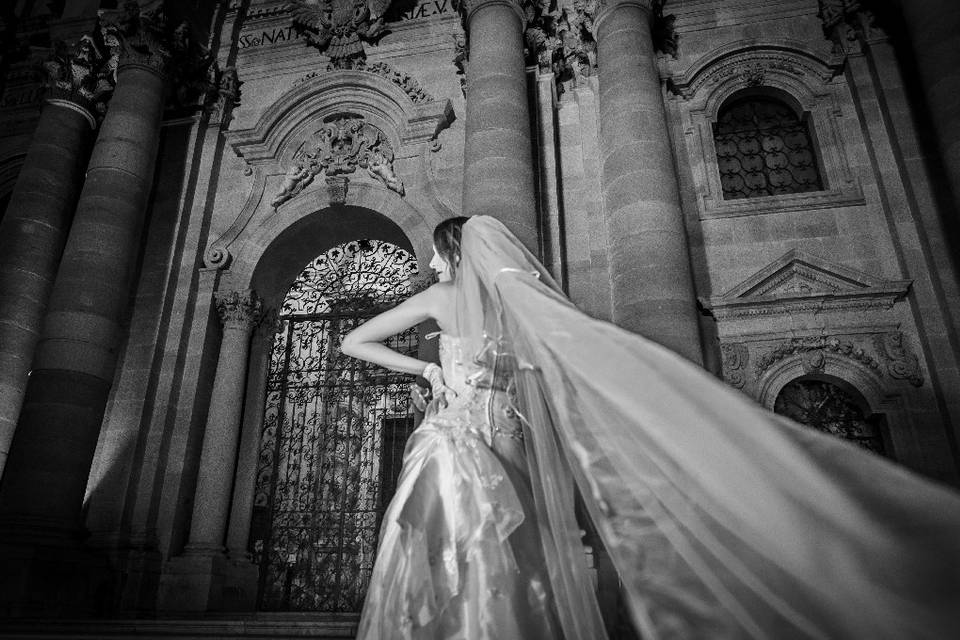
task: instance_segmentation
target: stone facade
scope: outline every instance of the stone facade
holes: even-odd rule
[[[257,608],[257,568],[249,554],[254,484],[276,314],[291,282],[313,258],[350,239],[384,239],[414,254],[423,274],[432,255],[432,228],[450,215],[490,214],[501,218],[536,252],[581,309],[657,340],[703,365],[770,409],[792,380],[822,380],[850,390],[866,416],[882,416],[884,449],[896,461],[942,482],[960,483],[960,284],[957,273],[957,129],[943,94],[956,79],[956,30],[933,29],[933,43],[916,35],[930,19],[914,2],[902,17],[890,3],[844,0],[723,1],[567,0],[554,7],[516,0],[410,0],[403,2],[211,1],[179,23],[176,2],[123,3],[98,18],[94,0],[67,4],[61,16],[21,1],[0,26],[10,44],[0,58],[0,249],[0,559],[16,560],[0,585],[0,615],[177,615],[184,612],[251,612]],[[777,104],[805,141],[803,175],[816,171],[816,185],[731,198],[731,183],[763,172],[730,174],[722,128],[735,105]],[[99,584],[71,584],[84,595],[51,602],[29,577],[43,574],[41,547],[88,568]],[[604,558],[598,553],[599,584],[610,610],[616,609]]]

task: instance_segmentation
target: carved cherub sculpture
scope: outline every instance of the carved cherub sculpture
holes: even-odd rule
[[[271,206],[275,208],[297,195],[307,186],[312,182],[314,175],[310,168],[298,161],[295,161],[286,172],[283,179],[280,190],[271,202]]]

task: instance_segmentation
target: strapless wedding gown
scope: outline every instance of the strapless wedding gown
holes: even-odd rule
[[[463,356],[458,339],[440,333],[440,357],[446,385],[457,395],[448,394],[446,407],[431,404],[421,425],[410,435],[395,495],[384,515],[379,548],[359,626],[358,640],[424,639],[475,640],[553,640],[561,637],[551,599],[525,471],[521,426],[502,385]]]

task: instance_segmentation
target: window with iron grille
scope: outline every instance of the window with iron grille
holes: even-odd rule
[[[794,110],[784,102],[768,96],[750,96],[732,100],[720,109],[714,128],[714,135],[723,199],[728,200],[805,192],[820,191],[824,189],[810,132],[806,118],[798,117]]]
[[[846,440],[879,454],[885,453],[880,427],[882,420],[881,415],[867,415],[853,394],[839,385],[824,380],[800,378],[792,381],[783,387],[775,402],[774,411],[817,430]]]
[[[319,256],[304,269],[289,290],[280,309],[281,330],[275,335],[269,367],[250,541],[253,555],[260,568],[258,606],[260,610],[344,613],[360,612],[371,573],[382,514],[394,491],[405,444],[414,424],[407,386],[412,378],[343,355],[339,347],[343,336],[360,323],[410,296],[410,277],[418,271],[414,256],[393,244],[376,240],[359,240],[340,245]],[[418,337],[415,327],[385,341],[390,347],[413,356],[418,352]]]

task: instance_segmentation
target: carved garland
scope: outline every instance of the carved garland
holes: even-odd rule
[[[895,331],[874,334],[871,339],[874,347],[879,355],[879,359],[851,342],[832,337],[819,336],[796,338],[781,343],[757,359],[754,366],[754,374],[757,380],[776,363],[791,357],[800,356],[804,372],[822,371],[826,363],[825,354],[830,353],[858,362],[878,374],[887,373],[893,380],[904,380],[916,387],[922,386],[924,381],[917,356],[910,352],[905,344],[903,332]],[[739,343],[726,343],[721,345],[721,353],[724,378],[739,389],[744,386],[743,371],[750,355],[746,345]]]
[[[845,342],[833,337],[815,336],[817,337],[795,338],[777,345],[773,350],[760,357],[753,368],[757,379],[774,364],[789,357],[815,351],[824,352],[830,352],[854,360],[879,373],[883,371],[882,364],[863,350],[849,342]]]

